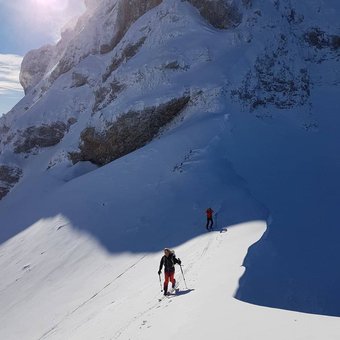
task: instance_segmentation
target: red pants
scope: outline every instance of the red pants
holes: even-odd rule
[[[172,272],[165,272],[164,275],[165,273],[164,287],[164,291],[167,292],[168,285],[169,281],[170,280],[172,284],[172,287],[176,287],[175,286],[176,281],[174,277],[175,272],[174,271]]]

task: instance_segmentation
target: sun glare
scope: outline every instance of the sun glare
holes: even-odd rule
[[[66,9],[68,5],[68,0],[33,0],[34,5],[39,9],[41,10],[56,11],[62,11]]]
[[[56,43],[60,38],[60,33],[70,21],[75,22],[79,16],[85,10],[84,0],[24,0],[26,1],[19,0],[15,0],[23,4],[17,7],[18,15],[14,18],[17,21],[18,29],[21,28],[24,23],[29,31],[31,36],[34,34],[34,39],[38,41],[47,41]]]

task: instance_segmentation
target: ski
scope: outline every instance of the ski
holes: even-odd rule
[[[158,298],[159,303],[160,302],[166,298],[170,298],[176,295],[179,291],[179,287],[176,285],[175,287],[170,289],[167,293],[168,294],[164,295],[160,298]]]

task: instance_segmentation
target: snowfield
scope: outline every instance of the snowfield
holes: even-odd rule
[[[72,231],[68,226],[58,229],[68,222],[61,217],[46,221],[42,221],[18,236],[22,245],[29,243],[39,234],[39,239],[33,252],[27,254],[30,261],[21,260],[17,265],[20,270],[16,273],[11,273],[14,282],[7,282],[12,288],[7,290],[6,298],[1,295],[1,305],[6,307],[1,309],[1,339],[156,339],[160,336],[166,339],[210,338],[255,339],[339,339],[339,318],[325,317],[256,306],[236,300],[234,294],[238,287],[238,281],[244,270],[242,262],[249,246],[261,237],[265,229],[265,222],[250,222],[228,227],[227,231],[218,230],[198,236],[176,248],[177,256],[182,258],[186,285],[177,265],[176,272],[180,290],[175,296],[162,298],[157,274],[158,264],[163,252],[111,255],[104,250],[91,237]],[[2,248],[1,265],[6,265],[2,251],[14,253],[12,241]],[[51,236],[59,246],[50,247],[48,240]],[[53,268],[58,261],[58,268]]]
[[[17,195],[10,195],[0,206],[0,212],[9,232],[25,229],[2,243],[0,250],[0,267],[3,272],[0,291],[1,319],[0,339],[155,339],[159,337],[185,339],[193,336],[198,339],[223,339],[227,336],[233,339],[338,339],[340,328],[339,319],[262,307],[235,300],[240,278],[244,272],[243,262],[249,247],[260,239],[265,231],[267,211],[254,199],[241,178],[236,175],[224,155],[225,140],[222,135],[206,137],[196,133],[202,123],[208,131],[215,131],[226,120],[223,114],[215,119],[194,124],[190,120],[145,147],[102,168],[68,181],[59,178],[65,171],[41,174],[39,180],[17,188]],[[173,247],[182,261],[186,284],[177,265],[176,275],[181,290],[176,296],[163,298],[157,273],[163,247]],[[215,208],[215,230],[209,233],[205,231],[204,209],[209,205]],[[27,200],[15,218],[13,212],[19,198]],[[180,145],[187,148],[189,157],[180,153]],[[38,221],[24,229],[23,221]]]
[[[42,62],[46,68],[36,79],[28,79],[28,93],[16,107],[0,119],[0,165],[13,166],[12,173],[23,174],[18,182],[1,168],[1,179],[11,190],[0,202],[0,340],[154,340],[158,339],[307,340],[340,340],[339,211],[340,194],[339,127],[339,66],[338,27],[339,2],[334,0],[292,1],[230,1],[239,6],[243,21],[238,26],[224,30],[213,28],[188,1],[165,0],[132,22],[120,41],[110,51],[108,46],[116,29],[117,1],[107,0],[96,7],[92,0],[88,10],[56,46],[49,46]],[[73,165],[68,156],[69,151],[79,151],[81,133],[90,127],[102,132],[127,112],[144,112],[184,95],[190,97],[188,103],[171,122],[161,127],[150,143],[100,167],[87,160]],[[177,265],[176,276],[180,289],[178,294],[163,298],[157,271],[164,247],[173,248],[182,262],[185,281]],[[205,211],[209,206],[214,210],[214,231],[205,230]],[[63,134],[58,141],[44,139],[56,121]],[[32,66],[40,68],[35,51],[26,58],[29,77]],[[34,145],[30,130],[42,145]],[[105,45],[107,52],[98,52]]]

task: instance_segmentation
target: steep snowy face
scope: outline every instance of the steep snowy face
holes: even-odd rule
[[[56,46],[43,47],[27,54],[24,59],[20,77],[22,85],[26,92],[35,86],[44,76],[48,76],[50,84],[52,83],[61,75],[67,72],[90,54],[95,54],[99,53],[104,54],[112,51],[135,21],[151,9],[161,4],[162,0],[139,0],[131,1],[119,0],[111,1],[104,1],[99,4],[95,2],[86,3],[87,11],[79,20],[76,28],[72,31],[62,32],[62,38]],[[198,9],[202,16],[208,20],[214,27],[222,29],[234,27],[240,24],[242,16],[235,1],[227,2],[223,0],[214,1],[206,0],[190,0],[189,2]]]
[[[340,217],[337,207],[340,197],[340,166],[337,148],[339,141],[338,91],[340,83],[339,66],[340,55],[339,40],[340,30],[338,16],[340,6],[338,1],[273,1],[270,7],[259,1],[254,3],[254,15],[249,23],[253,28],[249,37],[250,49],[246,51],[254,56],[252,64],[245,68],[241,81],[231,93],[249,115],[232,115],[234,130],[229,142],[234,147],[229,150],[228,155],[239,172],[250,184],[257,198],[264,202],[271,213],[267,232],[260,242],[251,248],[245,262],[247,269],[241,280],[236,297],[244,301],[256,304],[313,313],[340,316],[339,295],[340,274],[333,269],[340,260],[337,242],[340,236],[338,224]]]
[[[307,112],[310,102],[315,74],[313,74],[319,64],[319,70],[330,67],[331,63],[339,60],[339,29],[335,21],[335,16],[337,5],[332,1],[325,3],[316,1],[305,5],[286,1],[273,1],[273,7],[260,5],[254,12],[254,16],[248,20],[248,24],[253,27],[250,31],[249,42],[256,40],[259,48],[248,72],[244,75],[241,85],[231,94],[241,101],[245,107],[251,111],[256,111],[260,114],[267,110],[267,115],[271,115],[269,108],[286,110],[298,107]],[[311,117],[310,122],[306,122],[305,128],[312,128],[316,124]],[[321,81],[322,83],[328,81],[328,73]],[[329,19],[328,23],[324,22],[325,16]],[[337,75],[333,75],[334,81]]]
[[[73,27],[67,27],[56,46],[46,46],[28,53],[23,60],[20,77],[26,96],[14,109],[1,119],[2,132],[0,144],[1,156],[0,163],[22,167],[22,157],[39,153],[54,145],[63,156],[52,157],[74,162],[87,161],[102,165],[139,148],[152,140],[164,127],[181,114],[186,108],[194,106],[205,93],[201,91],[213,78],[215,71],[207,78],[205,73],[198,76],[199,69],[211,63],[211,51],[217,48],[216,44],[204,45],[215,28],[227,31],[240,25],[245,7],[240,1],[191,1],[187,2],[152,0],[108,0],[100,2],[86,2],[87,10]],[[217,89],[222,85],[220,78],[215,81]]]
[[[25,56],[21,72],[21,76],[23,85],[26,90],[33,87],[37,84],[38,80],[42,80],[42,76],[46,76],[48,80],[45,85],[49,86],[63,74],[67,73],[71,69],[90,54],[106,53],[112,50],[122,38],[131,25],[136,20],[152,8],[160,4],[162,0],[124,1],[103,1],[99,4],[92,2],[87,3],[87,12],[79,19],[78,23],[74,29],[70,31],[62,33],[62,38],[54,48],[48,50],[48,55],[45,47],[30,53]],[[36,76],[30,82],[25,74],[33,74]]]

